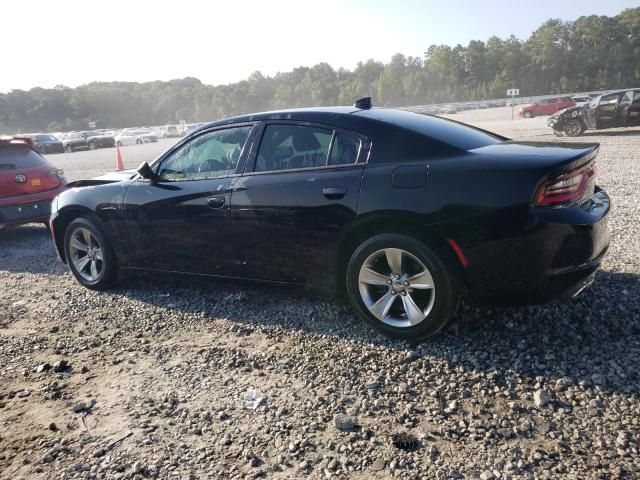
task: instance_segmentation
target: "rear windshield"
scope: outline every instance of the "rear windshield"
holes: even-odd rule
[[[9,145],[0,147],[0,171],[23,169],[36,167],[44,164],[45,160],[36,152],[26,147],[18,145]]]
[[[501,137],[463,124],[437,117],[400,110],[390,109],[374,109],[367,111],[366,116],[378,119],[427,136],[438,141],[462,150],[469,150],[499,143],[505,140]]]
[[[34,140],[39,141],[57,141],[57,139],[52,135],[36,135],[34,138]]]

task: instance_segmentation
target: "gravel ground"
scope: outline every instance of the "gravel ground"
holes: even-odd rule
[[[132,278],[107,293],[80,288],[56,258],[46,229],[32,225],[0,233],[0,478],[403,478],[526,478],[553,479],[640,478],[640,219],[638,159],[640,131],[614,130],[586,136],[582,140],[602,142],[597,175],[615,203],[610,219],[612,246],[593,286],[569,303],[523,308],[479,308],[463,305],[455,320],[442,335],[418,346],[392,341],[367,329],[345,305],[301,291],[217,283],[192,283],[153,277]],[[509,108],[462,113],[453,117],[518,139],[555,140],[541,118],[511,121]],[[50,156],[73,179],[110,170],[109,151]],[[123,148],[127,167],[156,156],[167,144]],[[265,398],[245,405],[244,394],[252,389]]]

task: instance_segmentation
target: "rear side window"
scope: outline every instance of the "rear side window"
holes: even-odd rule
[[[361,140],[351,135],[341,132],[336,132],[329,160],[329,165],[343,165],[356,163],[361,147]]]
[[[261,172],[315,167],[326,166],[333,130],[301,125],[278,125],[274,124],[266,126],[259,149],[254,171]]]
[[[18,145],[9,145],[7,146],[0,147],[0,171],[9,170],[17,170],[37,167],[42,165],[46,162],[38,153],[26,147]]]

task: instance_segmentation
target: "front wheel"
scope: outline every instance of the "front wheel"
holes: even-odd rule
[[[95,222],[89,218],[81,217],[71,222],[65,232],[64,243],[65,256],[68,264],[73,274],[82,285],[91,289],[101,289],[106,288],[114,283],[117,277],[117,268],[116,259],[106,238]]]
[[[95,150],[97,147],[95,143],[94,142],[90,142],[89,145],[89,149],[91,150]]]
[[[583,133],[585,129],[583,123],[576,119],[572,119],[567,121],[564,127],[564,131],[567,136],[571,137],[575,137],[579,136]]]
[[[412,237],[399,234],[381,234],[365,241],[354,251],[347,268],[347,293],[350,301],[359,315],[373,327],[392,337],[408,340],[420,340],[438,333],[455,313],[458,305],[460,296],[454,272],[443,257],[420,241]]]
[[[523,117],[526,118],[531,118],[533,117],[533,113],[529,111],[525,111],[527,112],[524,112]]]
[[[73,153],[73,147],[71,145],[67,145],[65,148],[65,151],[68,153]]]

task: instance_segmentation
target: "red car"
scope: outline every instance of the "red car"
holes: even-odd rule
[[[15,226],[27,223],[41,222],[47,224],[49,219],[52,199],[65,188],[66,182],[63,171],[53,166],[38,153],[33,142],[30,138],[15,137],[8,139],[0,139],[0,229],[11,226]]]
[[[528,106],[521,108],[519,114],[525,118],[531,118],[535,116],[547,115],[551,115],[563,109],[576,106],[575,102],[572,98],[567,96],[568,97],[557,97],[542,99]]]

